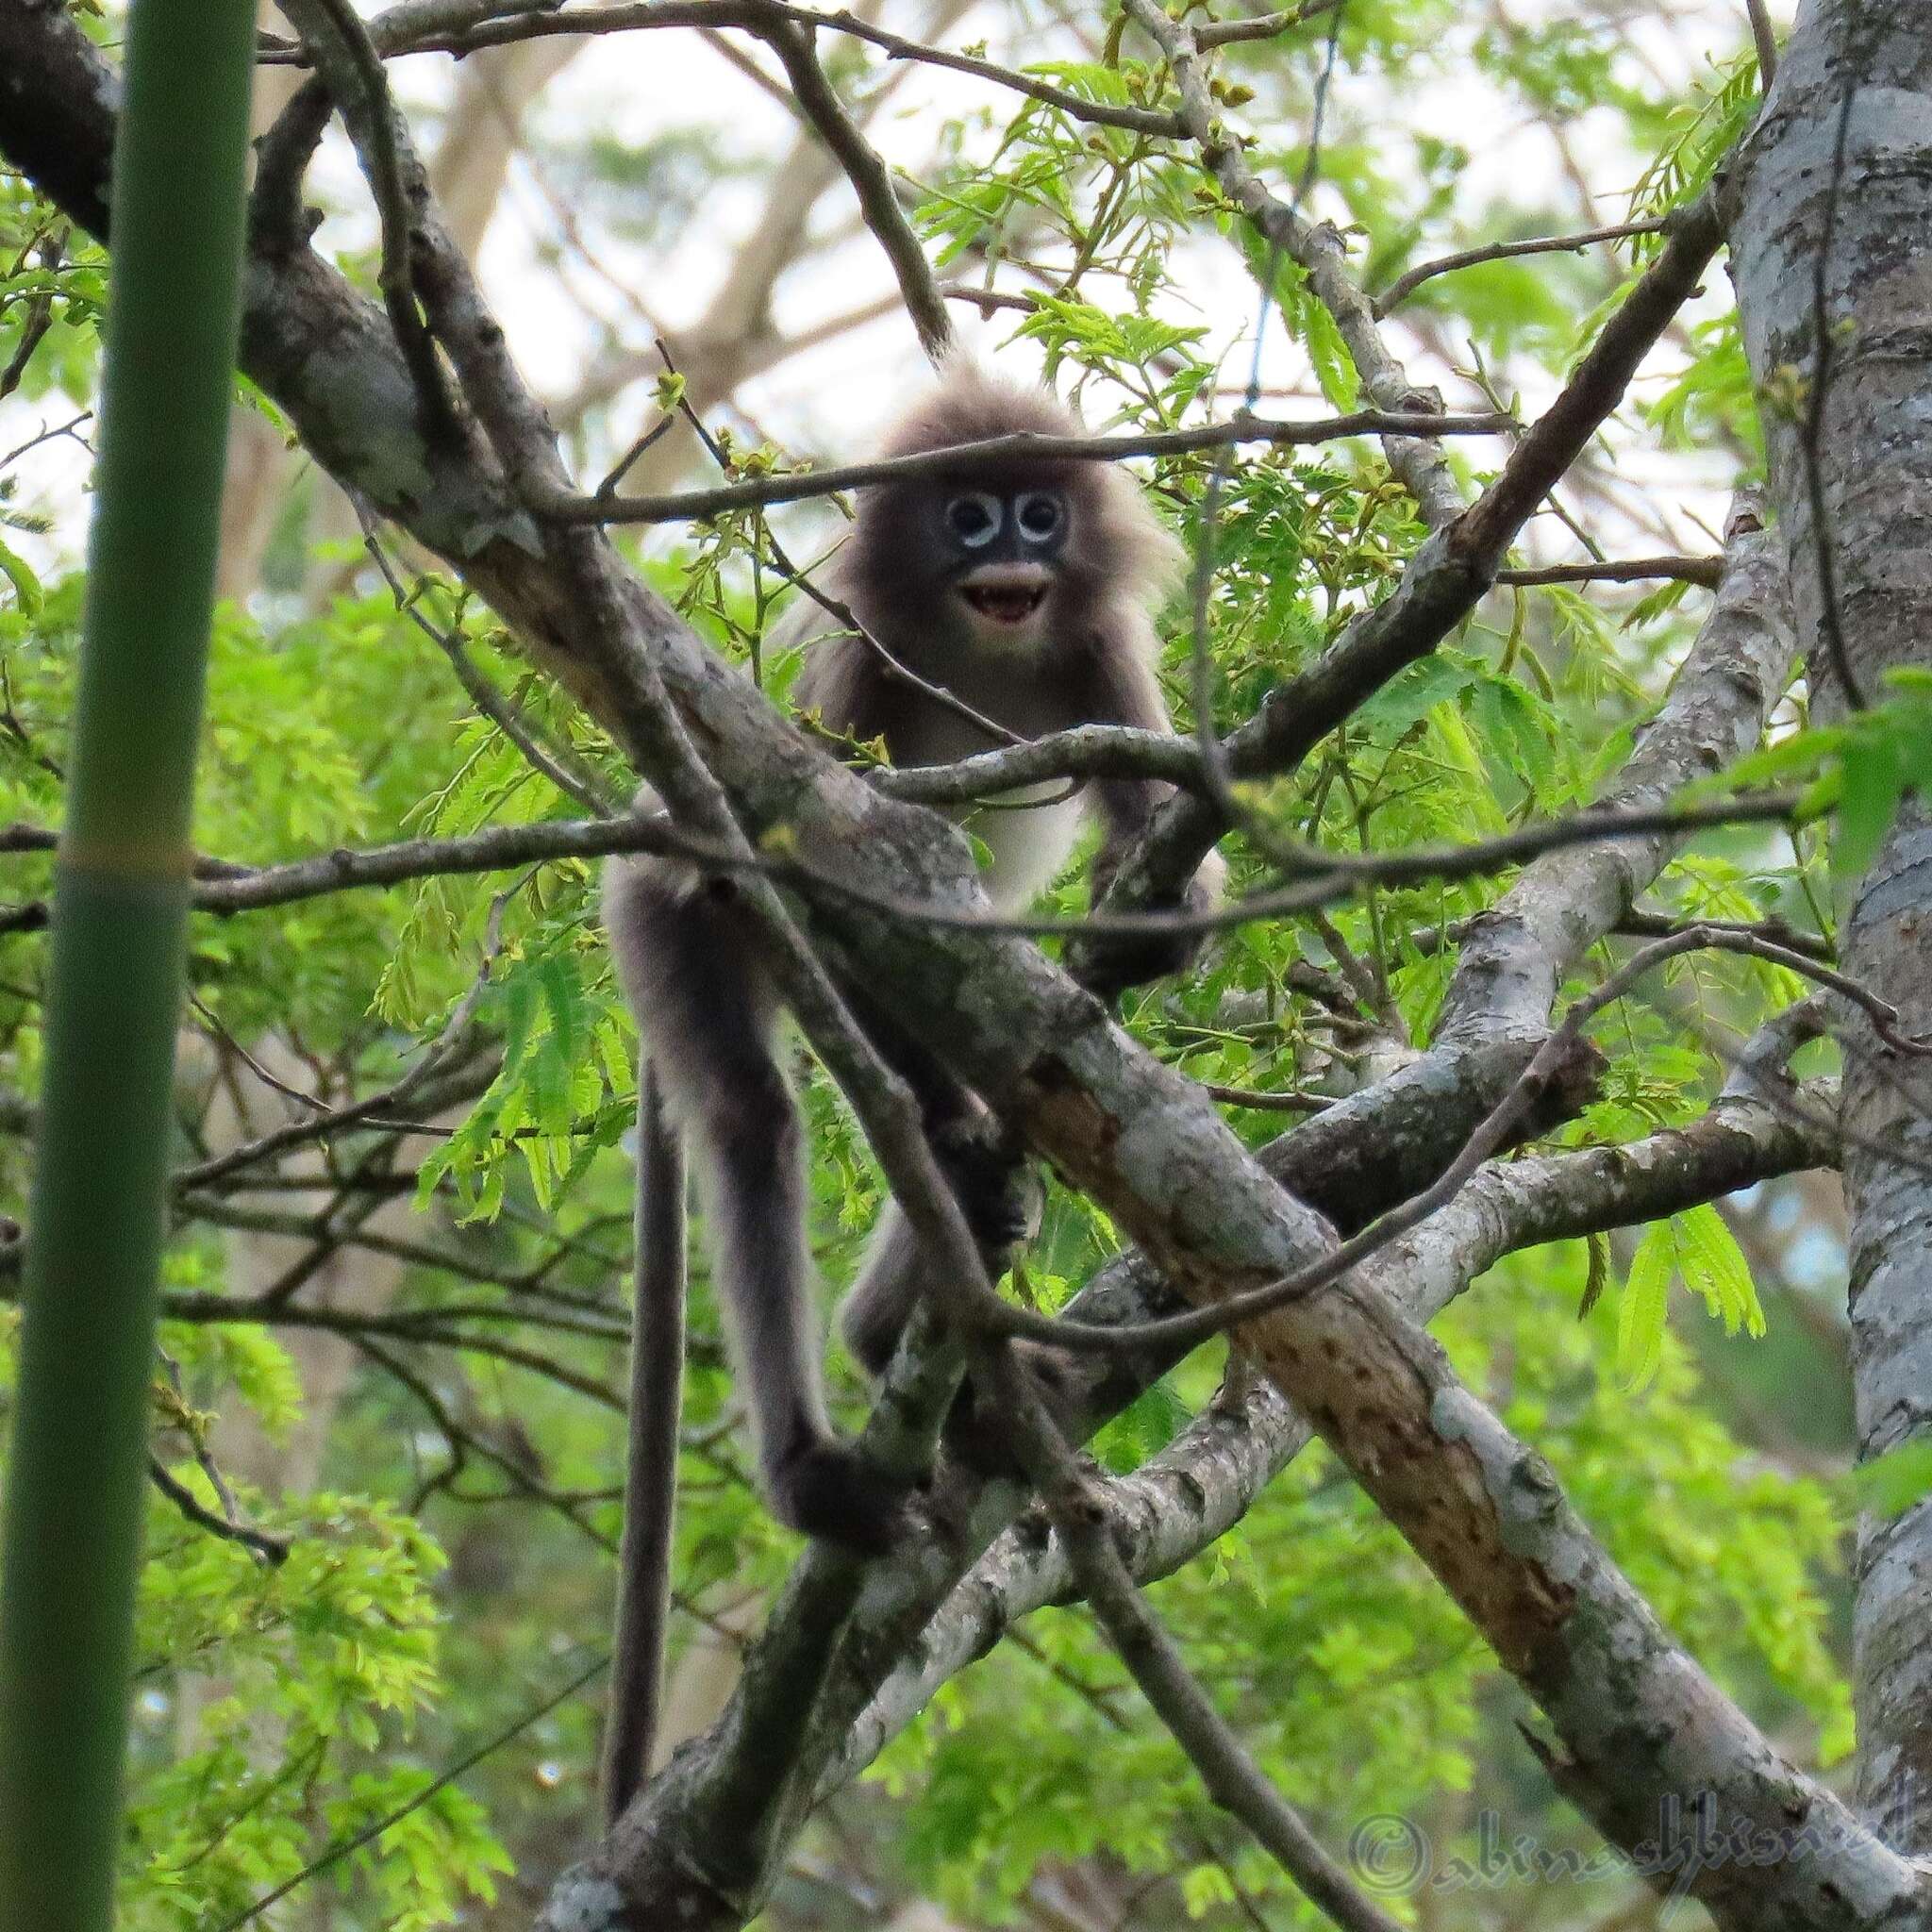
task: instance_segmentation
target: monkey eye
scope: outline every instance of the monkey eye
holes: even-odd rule
[[[1016,516],[1019,527],[1024,537],[1035,541],[1045,541],[1058,533],[1063,518],[1062,506],[1058,496],[1045,492],[1025,492],[1016,500]]]
[[[957,496],[947,503],[944,513],[947,525],[958,541],[968,548],[981,548],[991,542],[998,535],[1004,518],[1004,507],[998,498],[983,491]]]

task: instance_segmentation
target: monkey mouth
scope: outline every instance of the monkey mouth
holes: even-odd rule
[[[1011,626],[1023,625],[1034,615],[1043,604],[1046,592],[1044,586],[982,585],[963,587],[961,594],[974,612],[996,624]]]
[[[1042,608],[1051,583],[1051,574],[1040,563],[1028,561],[1002,561],[982,564],[964,576],[957,586],[963,600],[975,615],[999,628],[1016,630],[1029,623]]]

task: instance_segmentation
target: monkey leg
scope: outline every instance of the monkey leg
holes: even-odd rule
[[[901,1526],[905,1490],[833,1434],[825,1411],[807,1226],[808,1193],[802,1123],[775,1050],[776,993],[758,957],[757,935],[731,895],[692,887],[681,868],[638,865],[606,908],[613,943],[670,1114],[684,1129],[694,1157],[716,1282],[754,1427],[761,1478],[774,1515],[801,1531],[874,1554],[891,1547]]]
[[[1013,1446],[1001,1406],[970,1373],[960,1387],[943,1425],[942,1440],[946,1451],[981,1477],[1008,1481],[1024,1481],[1025,1471]],[[1016,1339],[1008,1344],[1057,1426],[1067,1435],[1064,1422],[1076,1385],[1069,1373],[1072,1357],[1049,1345]]]
[[[1014,1249],[1037,1228],[1041,1195],[1015,1141],[975,1102],[974,1116],[953,1120],[929,1135],[935,1157],[965,1217],[990,1277],[996,1279],[1007,1269]],[[889,1204],[871,1242],[858,1280],[840,1311],[840,1332],[855,1357],[874,1378],[884,1373],[919,1299],[936,1285],[943,1295],[945,1283],[934,1283],[909,1223],[896,1203]]]
[[[1013,1251],[1038,1223],[1038,1190],[1027,1174],[1021,1146],[975,1095],[943,1067],[936,1056],[860,988],[841,984],[849,1009],[878,1055],[911,1089],[920,1106],[924,1135],[992,1277],[1004,1273]],[[840,1331],[857,1359],[874,1377],[884,1374],[914,1307],[930,1285],[945,1293],[945,1283],[930,1283],[910,1227],[898,1205],[889,1204],[874,1235],[855,1285],[839,1313]]]

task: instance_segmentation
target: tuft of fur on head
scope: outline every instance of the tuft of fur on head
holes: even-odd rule
[[[1089,608],[1154,609],[1174,583],[1184,553],[1147,504],[1133,476],[1116,464],[1062,458],[1022,457],[996,474],[969,467],[951,482],[1055,488],[1064,494],[1071,508],[1072,531],[1062,567],[1073,600]],[[938,386],[903,414],[883,438],[877,454],[884,458],[909,457],[1018,434],[1064,439],[1087,434],[1077,417],[1047,390],[997,377],[969,361],[956,360],[946,367]],[[857,526],[838,569],[842,590],[858,605],[891,602],[905,573],[907,507],[917,491],[945,486],[943,468],[934,482],[877,485],[861,492]]]

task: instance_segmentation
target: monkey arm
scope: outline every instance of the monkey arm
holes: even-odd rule
[[[1122,724],[1171,734],[1174,728],[1151,662],[1154,641],[1150,631],[1143,647],[1130,638],[1104,641],[1091,651],[1083,669],[1080,717],[1094,722]],[[1099,903],[1141,836],[1155,811],[1174,794],[1174,786],[1159,780],[1106,779],[1092,785],[1093,807],[1103,824],[1102,842],[1091,868],[1092,899]],[[1110,995],[1141,982],[1185,969],[1201,949],[1196,936],[1177,935],[1091,944],[1086,979],[1095,990]],[[1221,902],[1226,868],[1217,853],[1209,850],[1188,887],[1180,905],[1188,911],[1207,910]]]

